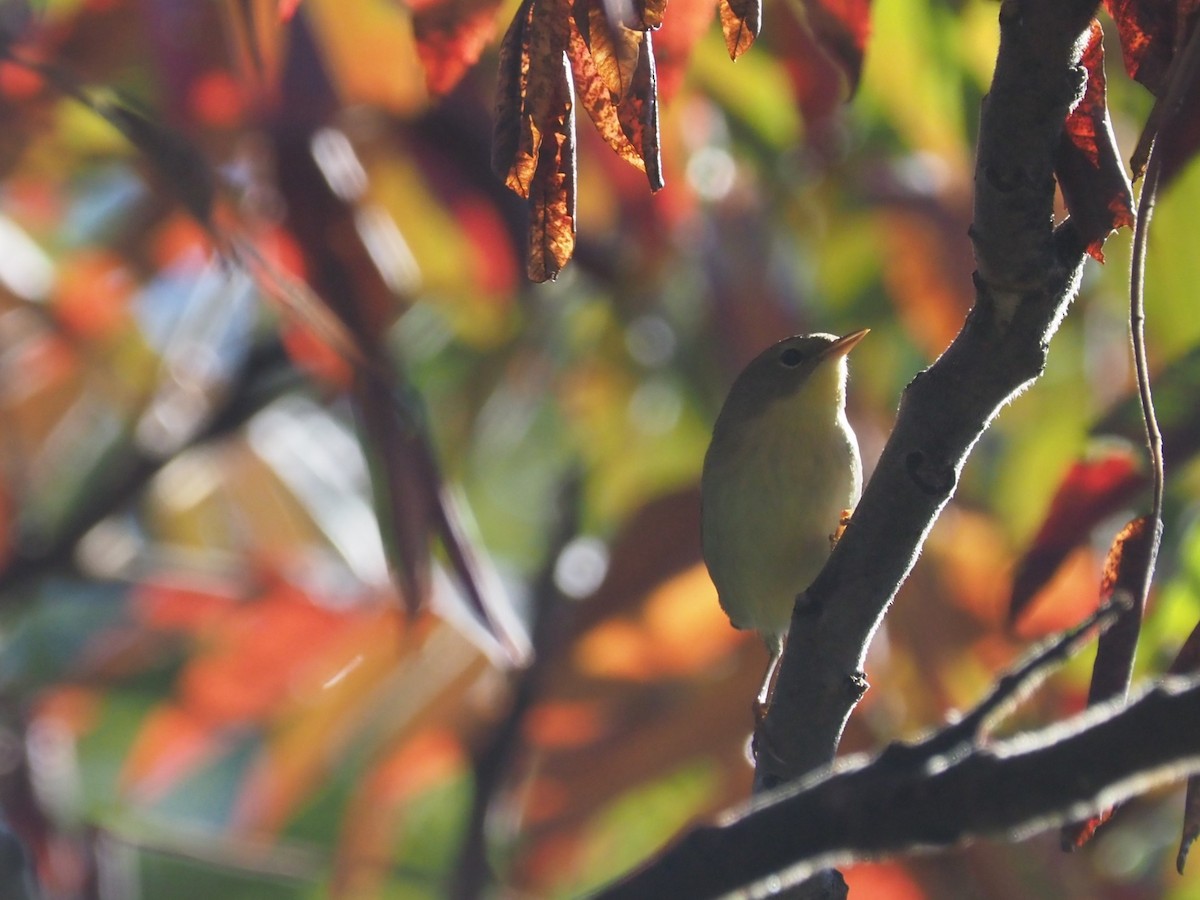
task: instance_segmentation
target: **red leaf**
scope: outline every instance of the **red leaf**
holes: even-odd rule
[[[1185,0],[1177,5],[1167,0],[1105,0],[1104,6],[1118,28],[1125,66],[1128,74],[1155,94],[1159,94],[1177,46],[1177,8],[1181,16],[1185,9],[1195,6],[1194,0]]]
[[[1164,189],[1185,167],[1200,147],[1200,30],[1193,29],[1185,49],[1174,61],[1166,90],[1152,111],[1139,147],[1150,145],[1146,134],[1154,133],[1153,150],[1161,166],[1159,177],[1159,190]]]
[[[719,17],[730,57],[734,61],[753,45],[760,31],[762,7],[761,0],[719,0]]]
[[[456,86],[466,72],[475,64],[495,33],[495,18],[500,0],[436,0],[430,3],[411,4],[414,13],[412,19],[418,54],[426,73],[426,82],[431,95],[443,95]]]
[[[1055,171],[1073,223],[1086,242],[1088,253],[1103,263],[1101,248],[1106,237],[1117,228],[1134,226],[1134,216],[1131,188],[1118,153],[1107,109],[1102,30],[1098,20],[1092,19],[1088,41],[1080,60],[1089,75],[1084,95],[1068,117],[1055,161]]]
[[[663,24],[667,0],[634,0],[634,5],[637,10],[638,23],[642,29],[658,30]],[[672,6],[673,16],[675,11],[675,5],[673,1]]]
[[[859,83],[866,42],[870,31],[870,0],[803,0],[807,25],[823,50],[838,63],[846,78],[850,94],[854,94]]]
[[[1127,451],[1114,451],[1103,457],[1075,463],[1061,482],[1041,527],[1019,565],[1014,578],[1009,608],[1009,621],[1011,625],[1020,618],[1038,592],[1050,579],[1071,550],[1085,541],[1095,524],[1117,510],[1145,483],[1145,475],[1139,469],[1137,458]]]
[[[1100,592],[1101,604],[1119,592],[1125,593],[1133,602],[1099,638],[1087,705],[1092,706],[1116,698],[1124,698],[1128,692],[1142,619],[1145,590],[1157,547],[1157,535],[1154,521],[1148,516],[1141,516],[1130,521],[1115,538],[1106,558]],[[1069,849],[1083,846],[1114,811],[1110,808],[1087,820],[1066,825],[1062,830],[1062,845]]]
[[[1120,591],[1132,597],[1133,606],[1122,614],[1099,638],[1088,699],[1089,706],[1127,695],[1143,612],[1144,592],[1143,585],[1155,546],[1153,525],[1149,516],[1141,516],[1130,521],[1114,539],[1105,561],[1100,591],[1100,603],[1105,602]]]

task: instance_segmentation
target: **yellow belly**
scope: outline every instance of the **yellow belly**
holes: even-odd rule
[[[741,434],[727,435],[722,443],[715,442],[706,458],[703,481],[702,539],[704,556],[722,606],[736,627],[757,629],[773,647],[788,628],[796,594],[808,587],[830,554],[830,535],[836,531],[842,510],[855,506],[862,483],[856,442],[843,415],[824,423],[806,422],[799,428],[787,402],[780,402]]]

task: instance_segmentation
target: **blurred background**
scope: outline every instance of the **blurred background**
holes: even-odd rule
[[[748,796],[751,701],[767,659],[756,637],[730,628],[699,558],[698,476],[712,421],[734,373],[763,346],[792,332],[872,330],[851,361],[850,412],[870,471],[905,384],[954,337],[972,301],[971,182],[977,111],[995,59],[998,4],[981,0],[875,0],[866,64],[852,105],[838,69],[807,36],[797,3],[768,2],[761,41],[731,64],[710,2],[672,0],[657,35],[665,189],[657,194],[579,118],[578,249],[556,282],[533,286],[525,278],[526,209],[489,171],[496,44],[517,6],[509,0],[304,0],[63,0],[5,3],[0,18],[12,57],[0,63],[0,590],[0,895],[61,898],[230,898],[574,896],[622,873],[686,826]],[[1095,607],[1103,551],[1141,497],[1124,297],[1130,235],[1118,234],[1086,269],[1081,294],[1054,341],[1046,374],[993,423],[870,652],[870,690],[852,719],[843,750],[867,752],[930,728],[973,701],[1032,640],[1073,623]],[[1198,876],[1173,873],[1182,793],[1169,791],[1127,805],[1087,848],[1064,856],[1053,834],[847,869],[852,896],[897,898],[1194,897]],[[1200,173],[1192,172],[1159,203],[1149,260],[1149,352],[1177,388],[1163,410],[1171,457],[1166,544],[1138,659],[1143,676],[1161,672],[1200,615],[1200,539],[1190,430],[1200,321],[1191,311]],[[1075,535],[1014,627],[1008,613],[1013,577],[1067,471],[1083,460],[1134,485]],[[1084,652],[1021,709],[1010,729],[1052,723],[1084,706],[1091,652]],[[537,662],[518,670],[472,614],[463,574],[475,577],[518,646],[529,635]],[[1121,152],[1132,152],[1150,98],[1109,64],[1110,101]],[[387,391],[363,389],[325,317],[330,308],[388,365]],[[128,98],[145,119],[103,115],[108,96]],[[90,100],[73,97],[35,65],[71,74]],[[446,55],[445,22],[473,23]],[[232,234],[248,267],[214,251]],[[161,123],[187,139],[179,145],[140,122]],[[218,173],[215,199],[196,160]]]

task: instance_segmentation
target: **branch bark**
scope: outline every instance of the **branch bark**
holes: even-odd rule
[[[941,509],[952,496],[969,452],[999,410],[1043,372],[1049,341],[1075,295],[1084,258],[1084,244],[1069,221],[1053,228],[1054,157],[1066,115],[1082,90],[1086,75],[1078,64],[1080,40],[1098,4],[1093,0],[1005,0],[1000,11],[1001,43],[992,88],[983,105],[975,183],[976,302],[957,338],[933,366],[916,376],[903,393],[895,427],[850,523],[822,572],[797,603],[771,707],[756,737],[758,755],[757,790],[769,789],[832,761],[846,721],[868,684],[862,670],[867,647]]]
[[[761,796],[717,825],[695,829],[641,870],[599,893],[595,900],[637,900],[661,897],[718,897],[749,885],[751,897],[796,884],[820,868],[857,859],[948,846],[982,836],[1023,836],[1079,818],[1200,769],[1200,679],[1175,679],[1153,688],[1126,706],[1108,704],[1043,730],[970,751],[931,756],[921,750],[946,743],[936,736],[915,747],[895,745],[869,763],[853,760]],[[1130,735],[1155,734],[1155,740],[1130,740]]]

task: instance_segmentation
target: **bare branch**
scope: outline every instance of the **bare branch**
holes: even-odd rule
[[[720,824],[695,829],[645,868],[598,894],[599,900],[627,900],[667,896],[714,897],[748,886],[754,890],[793,885],[822,867],[936,847],[946,847],[984,836],[1022,837],[1080,817],[1200,770],[1200,680],[1173,677],[1127,705],[1101,705],[1064,723],[957,756],[927,756],[888,752],[869,762],[856,759],[761,796]],[[1154,741],[1130,740],[1130,735],[1155,734]]]
[[[1096,7],[1094,0],[1053,3],[1006,0],[1001,9],[1001,44],[992,89],[983,106],[976,176],[975,222],[972,231],[978,265],[976,303],[958,337],[934,365],[917,376],[904,392],[896,426],[851,522],[821,574],[797,604],[771,709],[758,735],[758,785],[768,789],[832,760],[847,718],[867,686],[862,667],[869,641],[910,569],[934,520],[953,494],[969,451],[1000,408],[1042,373],[1049,341],[1075,293],[1084,257],[1084,243],[1069,223],[1053,228],[1054,158],[1064,120],[1084,83],[1076,46]]]

